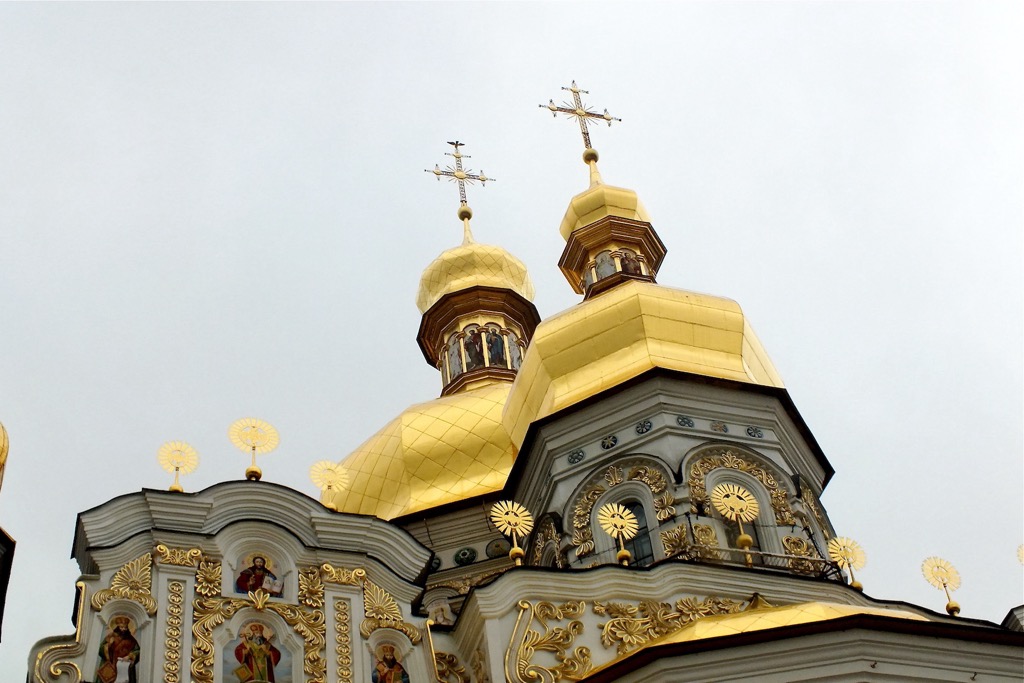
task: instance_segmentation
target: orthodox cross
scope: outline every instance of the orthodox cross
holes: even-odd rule
[[[458,183],[461,206],[467,206],[467,199],[465,187],[466,182],[472,183],[478,181],[484,184],[489,180],[494,181],[495,179],[486,177],[482,169],[478,175],[463,169],[462,160],[472,157],[461,153],[459,148],[465,145],[458,141],[446,143],[454,147],[454,153],[445,153],[446,156],[452,156],[455,160],[455,166],[448,165],[443,171],[438,164],[433,170],[428,169],[424,171],[433,173],[440,182],[442,175]]]
[[[582,101],[580,94],[589,94],[589,91],[578,88],[574,80],[569,88],[563,86],[562,90],[571,92],[573,96],[573,103],[563,102],[563,106],[556,105],[552,98],[547,105],[539,105],[540,107],[549,109],[555,117],[558,113],[562,113],[571,118],[577,118],[586,149],[592,149],[588,128],[588,124],[593,120],[598,119],[606,121],[610,127],[612,121],[621,121],[621,119],[611,116],[606,108],[603,114],[590,110]]]

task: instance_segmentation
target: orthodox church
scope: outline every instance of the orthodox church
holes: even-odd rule
[[[254,463],[243,480],[220,483],[199,492],[144,490],[119,497],[78,515],[73,552],[83,574],[77,584],[73,634],[43,639],[27,657],[30,683],[553,683],[557,681],[1019,681],[1024,650],[1020,607],[1002,625],[961,617],[952,598],[945,612],[871,598],[854,578],[863,556],[855,542],[837,535],[819,498],[834,472],[741,309],[734,301],[665,286],[657,278],[667,251],[636,192],[604,183],[587,131],[589,122],[615,120],[584,108],[574,84],[572,105],[547,107],[579,120],[589,183],[570,202],[559,227],[566,244],[557,265],[581,302],[541,321],[527,268],[505,249],[475,242],[464,184],[488,179],[462,168],[461,143],[453,143],[454,166],[432,172],[458,182],[464,239],[425,267],[416,301],[422,316],[416,341],[424,358],[439,373],[439,394],[396,415],[341,462],[320,468],[321,500],[263,480]],[[234,434],[255,453],[277,439],[269,425],[251,419]],[[959,581],[954,569],[935,557],[930,576],[948,592]]]

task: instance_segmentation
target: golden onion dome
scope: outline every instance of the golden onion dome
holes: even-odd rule
[[[650,223],[650,217],[635,191],[604,184],[598,171],[596,163],[597,159],[596,151],[588,150],[593,156],[584,155],[584,159],[590,167],[590,187],[571,200],[560,226],[560,233],[566,241],[574,231],[608,216],[612,216]]]
[[[417,305],[421,313],[425,313],[445,295],[477,286],[484,286],[511,290],[532,302],[535,290],[524,263],[499,246],[479,244],[468,238],[463,244],[442,253],[425,269],[421,278],[417,300]]]
[[[782,388],[782,380],[736,301],[675,289],[639,281],[629,281],[548,319],[537,327],[507,402],[503,420],[517,448],[521,446],[531,423],[618,385],[655,367],[759,385]]]
[[[469,390],[410,407],[360,446],[341,463],[348,477],[348,485],[332,495],[338,511],[372,515],[388,520],[411,513],[502,489],[510,472],[516,452],[500,418],[511,384],[500,382],[477,389]]]

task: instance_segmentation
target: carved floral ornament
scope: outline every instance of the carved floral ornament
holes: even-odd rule
[[[720,468],[731,469],[746,473],[759,481],[768,490],[777,525],[789,526],[796,523],[789,501],[789,493],[764,466],[759,463],[742,458],[728,448],[713,448],[707,450],[690,465],[688,482],[691,500],[691,512],[699,513],[701,505],[706,511],[709,507],[709,498],[706,486],[706,477],[713,470]]]
[[[559,535],[553,517],[547,516],[538,525],[532,541],[532,550],[529,563],[534,566],[540,566],[543,557],[544,551],[550,544],[554,544],[555,552],[555,560],[558,568],[563,568],[564,563],[558,548]]]
[[[673,494],[669,489],[667,474],[658,467],[650,464],[635,463],[629,467],[628,474],[624,475],[624,469],[628,464],[622,466],[614,465],[609,466],[600,477],[595,477],[578,498],[573,511],[573,528],[572,541],[578,559],[594,551],[594,547],[591,514],[596,501],[608,490],[626,481],[637,481],[645,484],[652,494],[656,518],[661,522],[673,517],[676,513]],[[598,483],[602,477],[607,486]]]
[[[585,646],[573,646],[584,631],[584,623],[578,618],[584,614],[587,604],[583,601],[570,601],[559,604],[545,601],[535,603],[523,600],[517,604],[519,611],[505,655],[504,666],[505,679],[510,683],[554,683],[558,681],[580,681],[593,671],[591,650]],[[715,596],[682,598],[673,603],[646,600],[635,603],[593,601],[592,606],[593,614],[608,617],[608,621],[596,625],[601,631],[601,643],[606,648],[615,648],[617,659],[651,642],[680,630],[689,624],[709,616],[728,614],[772,606],[755,593],[749,600],[739,601]]]
[[[96,592],[93,596],[91,602],[92,609],[99,611],[108,602],[115,599],[126,599],[137,603],[143,607],[150,616],[156,614],[158,604],[151,594],[152,582],[151,568],[152,564],[152,557],[151,553],[146,553],[123,565],[112,577],[110,587]]]

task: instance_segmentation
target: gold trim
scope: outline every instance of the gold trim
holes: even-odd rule
[[[693,559],[699,555],[698,549],[688,540],[687,528],[684,523],[674,528],[661,531],[660,535],[666,557],[668,558],[679,557],[685,559]]]
[[[777,524],[787,526],[795,525],[795,521],[789,501],[789,493],[763,465],[743,458],[726,448],[712,448],[704,451],[702,455],[690,465],[689,485],[691,501],[691,512],[698,513],[700,503],[708,510],[709,500],[706,488],[706,478],[708,473],[717,468],[727,468],[747,473],[762,483],[769,493]]]
[[[214,677],[212,670],[215,656],[215,650],[212,636],[214,629],[243,608],[272,611],[281,616],[284,620],[304,640],[303,669],[307,676],[306,683],[325,683],[327,666],[324,657],[326,642],[326,623],[323,611],[300,606],[268,601],[269,595],[261,589],[250,593],[248,599],[214,596],[220,589],[221,565],[218,561],[203,559],[197,568],[196,578],[197,582],[196,591],[201,597],[196,597],[193,603],[193,636],[191,672],[194,683],[213,683]],[[316,567],[310,567],[300,572],[307,574],[317,571]],[[214,591],[214,579],[217,583]]]
[[[586,603],[582,601],[569,601],[558,605],[545,601],[534,604],[528,601],[518,601],[519,611],[505,656],[504,665],[506,682],[511,683],[551,683],[562,680],[581,681],[592,668],[590,649],[584,646],[577,647],[567,654],[578,636],[584,631],[584,622],[573,618],[564,626],[549,627],[549,621],[560,622],[583,613]],[[558,664],[549,668],[532,662],[534,656],[539,650],[552,653]],[[535,619],[544,632],[530,629]]]
[[[533,538],[531,552],[530,564],[534,566],[539,566],[541,562],[545,548],[550,544],[554,542],[555,552],[555,560],[557,568],[564,568],[564,564],[558,547],[559,535],[553,519],[549,515],[541,521]]]
[[[404,621],[401,611],[397,603],[389,593],[366,578],[362,579],[365,618],[360,625],[360,632],[363,638],[367,638],[375,631],[381,628],[390,628],[401,632],[407,636],[414,645],[421,641],[422,635],[416,627],[409,623]]]
[[[353,683],[353,663],[351,641],[351,612],[350,601],[343,599],[335,599],[334,605],[336,634],[335,639],[336,645],[335,650],[337,657],[337,675],[339,683]]]
[[[114,575],[111,580],[110,588],[100,590],[93,595],[91,602],[92,609],[99,611],[108,602],[115,599],[125,599],[133,601],[141,605],[150,616],[154,615],[157,610],[157,604],[151,593],[152,581],[151,567],[152,563],[152,555],[148,552],[122,566]]]
[[[168,599],[166,608],[165,649],[164,674],[163,679],[165,683],[180,683],[180,663],[182,652],[182,620],[184,596],[184,583],[180,581],[169,581],[168,586]]]
[[[576,549],[577,560],[593,552],[594,548],[593,531],[591,523],[591,515],[594,504],[606,491],[626,481],[638,481],[646,485],[650,491],[654,500],[655,517],[660,523],[675,516],[674,497],[668,489],[668,475],[659,467],[652,464],[633,464],[625,477],[621,467],[614,465],[609,466],[602,474],[591,478],[589,487],[579,496],[573,510],[573,530],[571,542]],[[601,477],[607,482],[607,488],[597,482]]]
[[[688,624],[706,616],[739,612],[745,603],[712,596],[700,601],[693,597],[677,600],[674,605],[645,600],[635,605],[616,602],[593,602],[593,612],[598,615],[610,617],[609,621],[597,624],[601,630],[601,641],[606,648],[614,645],[619,655],[632,651],[655,639],[679,630]]]
[[[337,568],[327,562],[320,566],[320,571],[323,576],[323,582],[341,585],[360,585],[362,581],[366,576],[365,570],[361,568],[357,568],[353,570],[348,570],[344,568]]]
[[[86,602],[86,584],[82,581],[77,581],[75,585],[78,593],[77,606],[75,617],[75,632],[72,639],[64,643],[53,645],[39,652],[36,657],[33,669],[33,683],[46,683],[57,680],[66,675],[68,679],[67,683],[82,683],[82,673],[80,667],[73,661],[56,661],[45,667],[44,662],[48,659],[56,659],[60,652],[67,652],[69,657],[76,657],[82,655],[85,651],[85,645],[82,641],[83,620]],[[50,677],[44,677],[43,671],[44,667]]]
[[[490,683],[491,679],[487,667],[487,655],[485,649],[479,648],[473,654],[471,658],[471,666],[473,670],[473,676],[476,683]]]
[[[788,566],[793,572],[803,574],[812,574],[820,569],[819,564],[800,558],[809,558],[820,559],[818,554],[811,544],[805,539],[797,536],[785,536],[782,540],[786,555],[792,556],[788,559]]]
[[[439,683],[470,683],[471,679],[466,672],[465,667],[460,664],[458,657],[454,654],[443,652],[438,652],[434,654],[434,661],[435,677]]]
[[[157,554],[156,561],[163,564],[168,564],[180,566],[195,566],[202,558],[202,553],[201,549],[193,547],[188,549],[169,547],[163,544],[157,544],[154,549]]]
[[[312,608],[322,608],[325,603],[324,594],[325,588],[320,569],[314,566],[311,566],[299,572],[298,580],[299,584],[298,596],[301,603]]]

